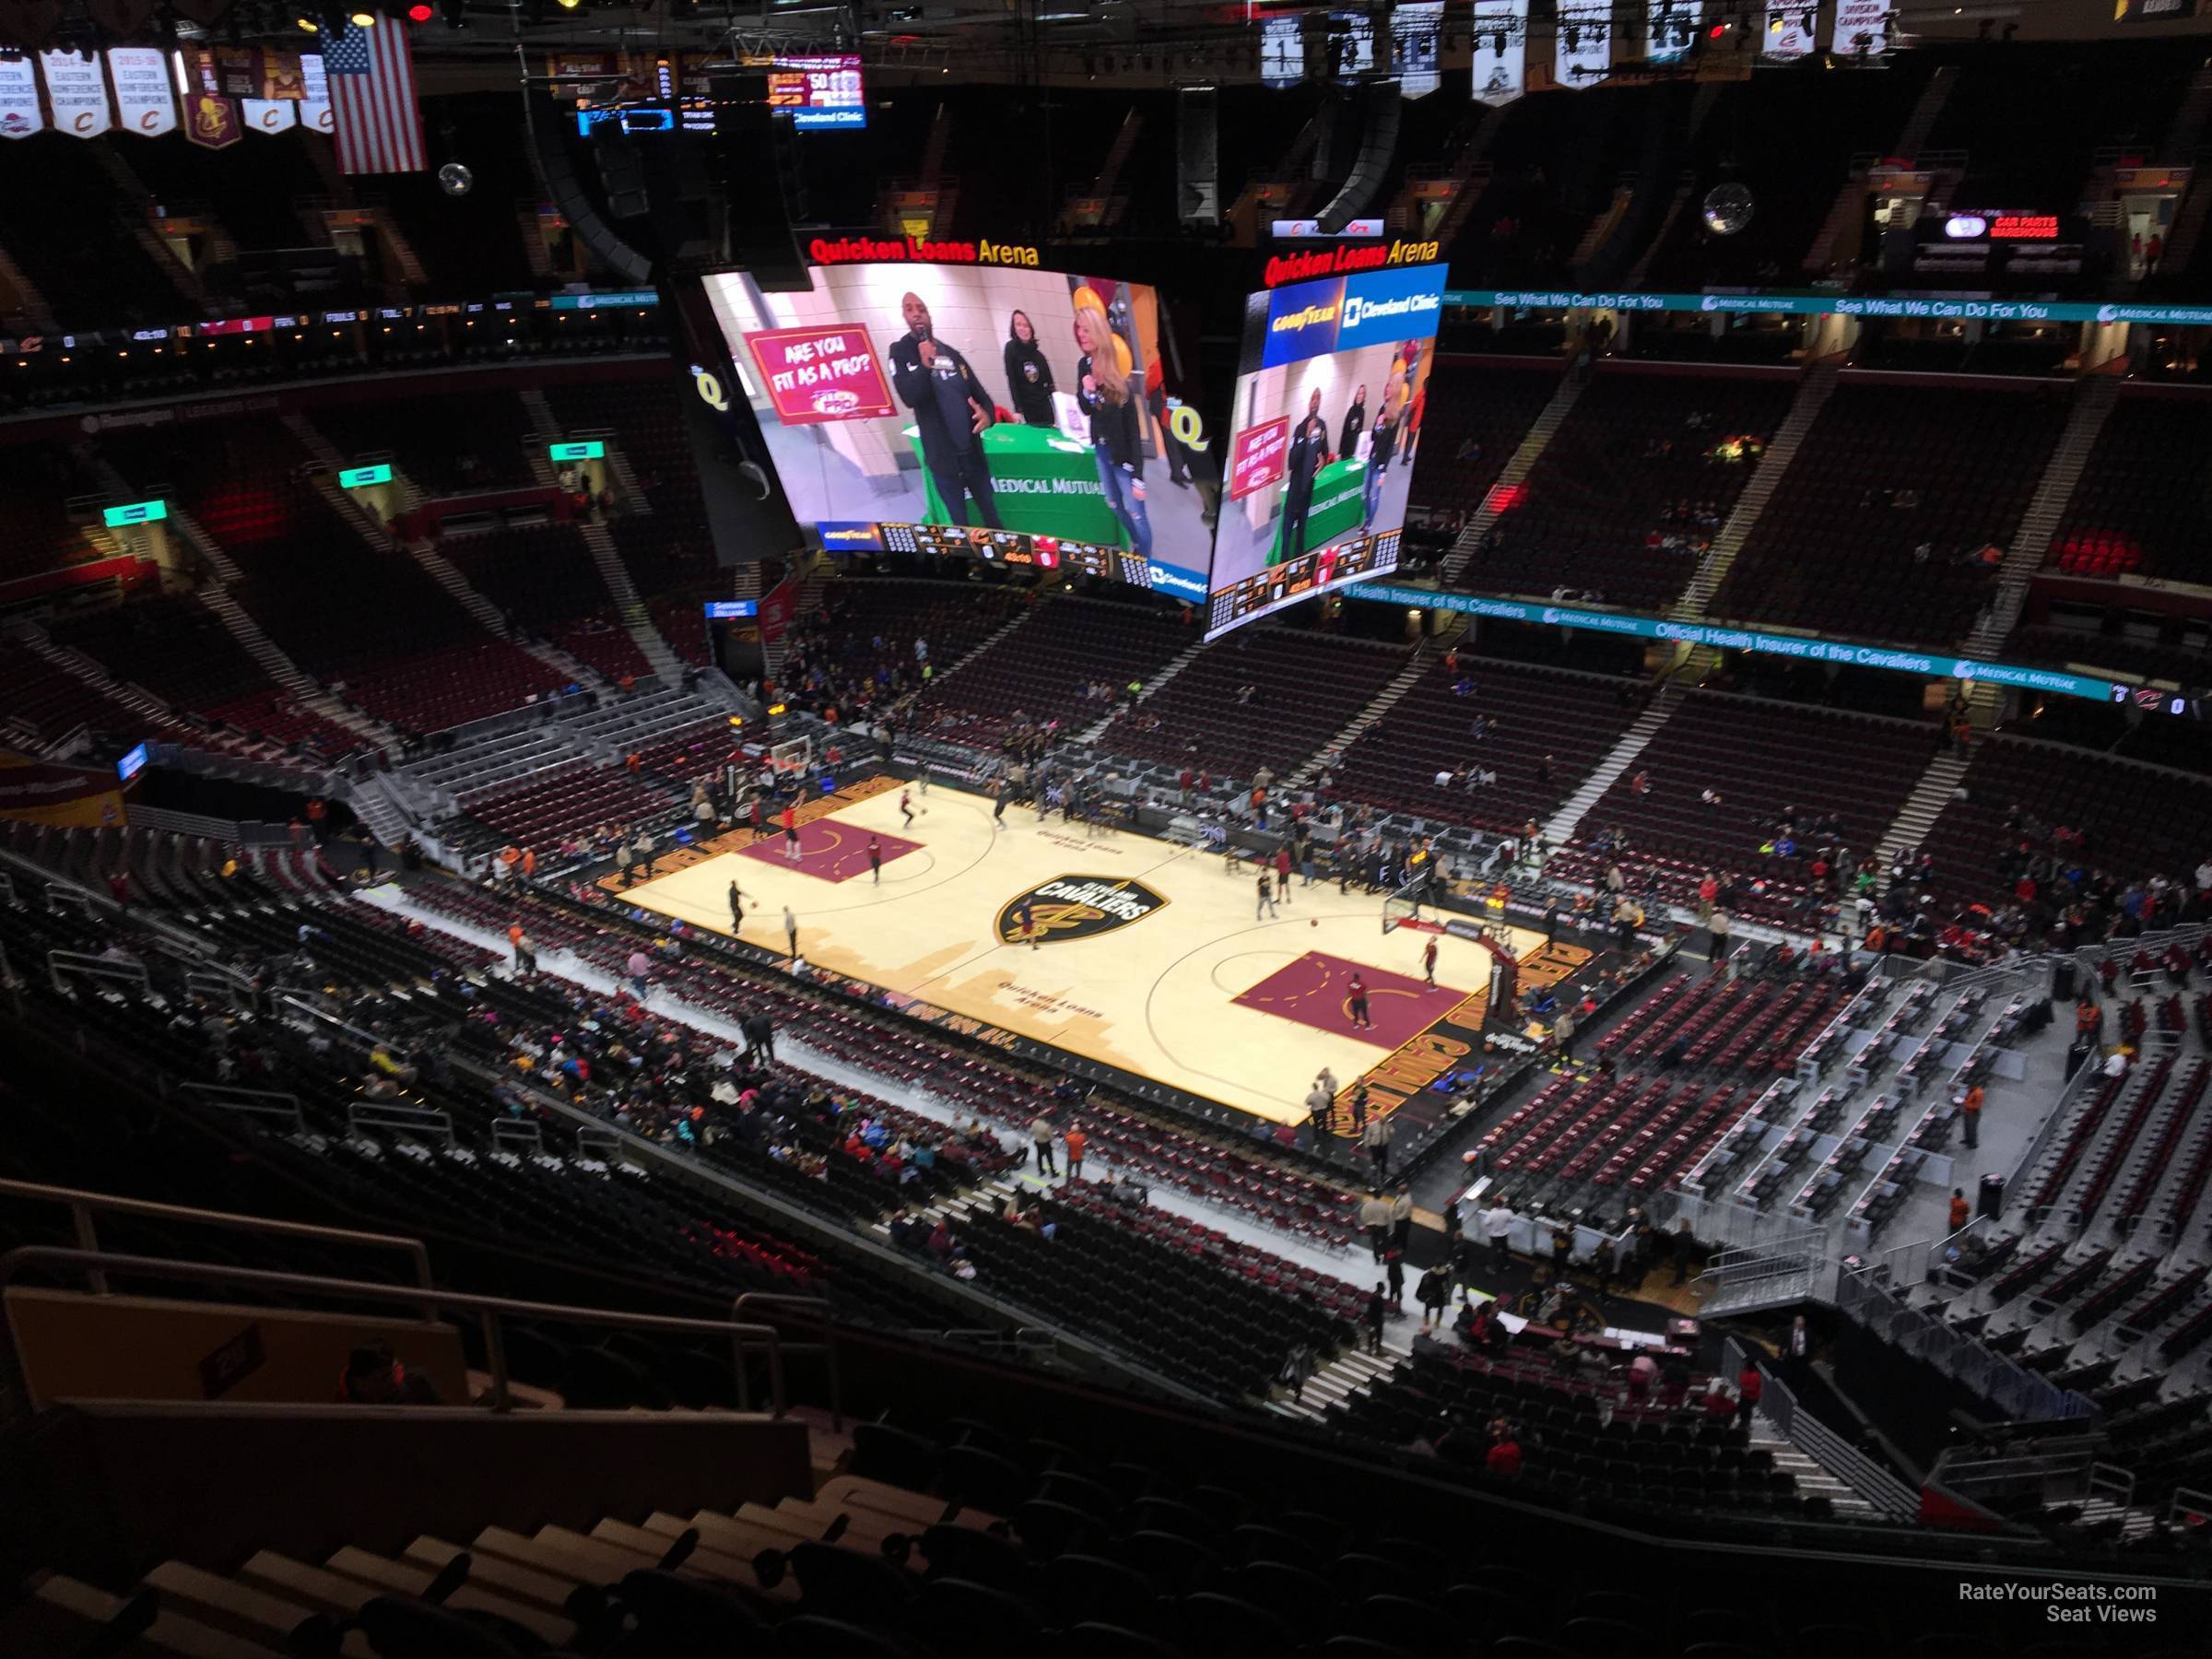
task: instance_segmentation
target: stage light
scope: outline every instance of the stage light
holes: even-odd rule
[[[379,18],[376,13],[364,9],[356,9],[350,15],[350,20],[355,27],[364,29],[373,27],[378,23]]]
[[[1723,38],[1728,30],[1729,25],[1724,22],[1717,22],[1707,30],[1709,40],[1718,41]]]
[[[318,24],[312,18],[302,15],[294,19],[295,25],[300,31],[315,35],[320,32]]]
[[[410,5],[406,13],[409,20],[418,24],[426,24],[432,20],[435,14],[433,7],[422,0],[416,0],[416,4]]]

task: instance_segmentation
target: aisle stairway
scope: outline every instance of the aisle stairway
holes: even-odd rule
[[[1685,591],[1668,614],[1676,621],[1695,623],[1704,619],[1711,602],[1785,474],[1837,383],[1839,370],[1834,362],[1821,362],[1806,371],[1787,416],[1770,441],[1753,475]]]
[[[2078,385],[2065,430],[2053,452],[2012,538],[2000,571],[1997,594],[1965,643],[1969,654],[1992,656],[2018,620],[2031,580],[2047,557],[2098,438],[2116,404],[2120,382],[2115,375],[2091,375]]]
[[[1570,372],[1528,429],[1515,452],[1506,463],[1480,506],[1456,538],[1448,563],[1447,586],[1459,585],[1465,565],[1501,515],[1503,502],[1512,500],[1515,487],[1523,484],[1573,408],[1588,382],[1584,377]]]
[[[1353,743],[1415,687],[1430,665],[1425,646],[1417,646],[1394,677],[1336,734],[1290,776],[1289,784],[1301,788],[1334,766]]]
[[[1651,703],[1543,828],[1544,838],[1551,846],[1562,846],[1572,838],[1581,821],[1615,782],[1631,765],[1679,704],[1681,695],[1672,687],[1663,687]]]
[[[1898,853],[1920,847],[1963,778],[1971,758],[1947,750],[1936,754],[1877,846],[1875,859],[1884,870]]]

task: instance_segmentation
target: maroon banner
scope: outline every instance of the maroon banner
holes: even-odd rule
[[[233,100],[215,93],[200,92],[188,97],[185,127],[187,137],[194,144],[211,148],[223,148],[241,140],[244,129]]]

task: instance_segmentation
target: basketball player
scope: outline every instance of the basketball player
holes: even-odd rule
[[[728,891],[728,899],[732,920],[732,932],[734,935],[741,935],[745,917],[744,903],[748,896],[744,894],[736,882],[731,881]]]
[[[915,817],[911,805],[911,790],[902,788],[900,799],[900,810],[901,811],[904,826],[911,829]]]
[[[1255,911],[1255,921],[1275,912],[1276,908],[1271,874],[1264,867],[1257,877],[1257,907]]]
[[[1018,904],[1016,917],[1020,928],[1033,949],[1038,947],[1041,931],[1036,924],[1030,899],[1025,896]]]
[[[788,862],[798,863],[802,861],[801,843],[795,812],[795,802],[787,803],[781,817],[784,840],[784,854]]]
[[[993,828],[994,833],[1003,828],[1003,819],[1006,803],[1006,786],[1003,779],[994,779],[989,792],[994,799]]]
[[[1362,976],[1355,971],[1350,982],[1348,1002],[1349,1015],[1354,1026],[1362,1029],[1372,1029],[1368,992]]]
[[[879,885],[882,856],[879,839],[872,833],[868,841],[867,853],[872,873],[872,882]]]
[[[768,832],[763,796],[757,790],[750,799],[749,815],[753,839],[756,842]]]
[[[798,925],[794,912],[787,904],[783,909],[782,919],[787,937],[790,957],[794,960],[797,957]]]
[[[1439,951],[1437,939],[1432,935],[1427,942],[1424,949],[1423,959],[1426,979],[1429,985],[1434,986],[1436,982],[1435,972]]]

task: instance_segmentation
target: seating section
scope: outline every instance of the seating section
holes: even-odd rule
[[[1262,625],[1239,629],[1197,654],[1132,717],[1118,721],[1101,743],[1115,754],[1245,779],[1264,764],[1281,776],[1318,750],[1406,665],[1404,650]]]
[[[54,666],[18,641],[0,638],[0,730],[14,730],[18,742],[41,747],[57,743],[82,725],[102,742],[125,747],[155,735],[182,740],[187,734],[181,723],[131,707]]]
[[[1498,477],[1559,385],[1558,365],[1538,361],[1524,365],[1493,359],[1465,359],[1441,356],[1429,385],[1420,450],[1415,468],[1410,507],[1453,524],[1463,523],[1481,508]]]
[[[414,560],[394,548],[373,547],[324,499],[301,470],[310,459],[293,436],[274,421],[244,419],[207,432],[197,429],[112,440],[108,446],[117,466],[136,482],[161,478],[201,526],[241,567],[247,579],[237,596],[274,641],[306,671],[370,713],[405,730],[429,733],[517,707],[560,687],[557,671],[507,641],[491,637]]]
[[[2194,394],[2122,395],[2105,421],[2053,545],[2046,568],[2069,575],[2101,578],[2136,576],[2199,582],[2212,580],[2211,499],[2189,458],[2212,444],[2212,402]]]
[[[613,597],[578,532],[565,524],[547,524],[525,528],[511,527],[446,541],[441,548],[468,581],[524,630],[561,647],[611,681],[649,674],[652,665],[622,625]]]
[[[390,453],[401,473],[427,498],[435,499],[481,490],[526,487],[537,482],[524,441],[535,424],[523,402],[511,392],[441,393],[437,397],[326,405],[314,411],[314,424],[349,460],[378,452]]]
[[[1947,385],[1870,383],[1847,380],[1830,395],[1711,604],[1715,617],[1771,622],[1851,636],[1941,644],[1964,638],[1993,593],[1994,575],[1983,550],[2007,548],[2068,416],[2066,399],[2046,382],[2016,387],[1996,381],[1971,392]]]
[[[915,722],[934,737],[990,748],[1018,720],[1036,727],[1054,723],[1070,735],[1106,716],[1131,681],[1147,681],[1177,653],[1196,642],[1195,633],[1176,625],[1174,612],[1162,607],[1058,598],[1039,606],[1024,623],[974,659],[959,676],[924,688],[916,702]]]
[[[63,328],[158,326],[174,324],[193,309],[161,263],[169,255],[147,251],[139,233],[151,237],[134,205],[119,196],[96,153],[101,142],[62,144],[41,139],[0,146],[0,247],[44,299]]]
[[[1963,781],[1967,797],[1949,800],[1924,840],[1938,890],[1992,907],[2016,901],[2023,876],[2033,884],[2025,904],[2044,924],[2078,894],[2113,904],[2125,888],[2160,875],[2173,879],[2177,895],[2187,890],[2206,853],[2203,828],[2212,818],[2212,781],[2117,761],[2088,750],[1999,736],[1981,744]]]
[[[1661,609],[1678,596],[1759,462],[1758,456],[1787,413],[1797,382],[1787,373],[1728,379],[1601,371],[1583,394],[1509,505],[1501,500],[1496,532],[1455,573],[1455,583],[1468,589],[1547,594],[1561,587],[1630,608]]]
[[[783,669],[784,689],[793,704],[819,714],[833,711],[847,723],[878,704],[888,702],[922,684],[924,661],[913,650],[917,639],[926,645],[926,663],[934,675],[950,668],[1033,599],[1007,589],[971,583],[847,579],[829,585],[818,614],[800,618],[788,637]]]
[[[1674,902],[1688,902],[1703,873],[1726,868],[1739,875],[1738,909],[1759,918],[1805,923],[1819,902],[1808,865],[1825,850],[1839,873],[1847,866],[1841,851],[1869,857],[1934,755],[1941,735],[1933,727],[1707,692],[1693,692],[1585,815],[1561,872],[1599,878],[1609,858],[1649,870],[1659,891]],[[1793,827],[1794,856],[1780,853],[1785,822]]]
[[[248,159],[235,149],[213,150],[192,142],[182,131],[150,139],[135,135],[132,144],[116,147],[131,173],[142,182],[154,205],[166,216],[176,219],[203,209],[210,213],[231,245],[249,252],[296,249],[330,242],[318,216],[302,209],[301,203],[326,198],[330,189],[309,152],[309,146],[328,142],[295,128],[287,134],[262,136],[262,147]]]
[[[38,576],[99,557],[99,552],[82,526],[70,521],[65,503],[70,497],[97,491],[99,483],[66,447],[52,441],[0,447],[0,521],[9,527],[0,540],[0,581]]]
[[[1502,832],[1518,831],[1529,818],[1543,822],[1607,753],[1633,715],[1638,685],[1460,655],[1456,668],[1440,660],[1378,722],[1358,736],[1334,767],[1335,794],[1382,808]],[[1468,781],[1494,771],[1495,783],[1435,782],[1440,770]],[[1480,740],[1472,735],[1477,718],[1487,722]]]
[[[349,729],[323,718],[276,686],[234,640],[218,618],[194,596],[171,594],[59,618],[51,629],[56,642],[84,652],[116,679],[139,684],[180,709],[335,759],[360,747],[362,739]]]

